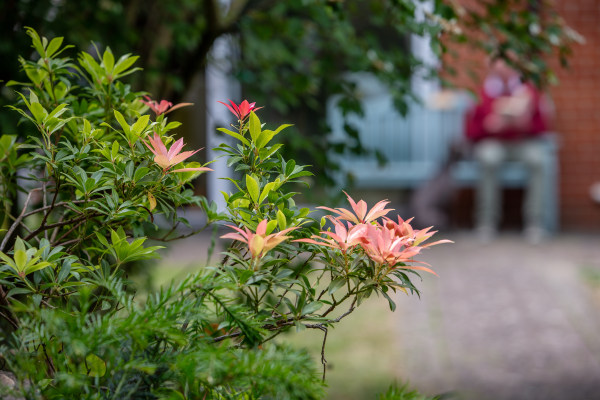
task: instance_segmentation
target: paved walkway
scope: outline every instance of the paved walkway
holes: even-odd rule
[[[439,278],[427,278],[417,286],[422,290],[421,300],[414,296],[399,302],[398,329],[402,357],[399,376],[406,377],[412,385],[429,394],[453,392],[452,399],[511,400],[581,400],[600,399],[600,288],[594,288],[588,273],[600,275],[600,236],[561,235],[537,246],[531,246],[515,234],[502,236],[492,244],[481,246],[470,234],[446,235],[457,243],[450,245],[441,245],[428,250],[424,258],[440,274]]]
[[[508,233],[489,245],[480,245],[471,234],[438,235],[454,240],[456,244],[436,246],[424,252],[423,260],[431,264],[439,274],[439,278],[428,276],[421,282],[416,282],[423,296],[404,296],[397,302],[398,310],[389,316],[395,319],[400,350],[397,375],[426,394],[451,393],[454,400],[583,400],[600,399],[600,236],[561,235],[536,246],[529,245],[520,235]],[[198,263],[197,254],[204,254],[210,240],[208,231],[202,237],[174,243],[165,261],[188,264]],[[596,282],[589,278],[589,274],[596,275]]]

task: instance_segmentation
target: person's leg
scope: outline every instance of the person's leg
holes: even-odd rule
[[[498,172],[500,167],[506,156],[505,146],[502,142],[494,140],[485,140],[476,144],[474,150],[474,155],[479,164],[480,170],[480,178],[477,185],[476,198],[476,222],[478,231],[483,235],[492,235],[496,232],[499,219],[501,200],[501,195],[498,178]]]
[[[538,139],[531,139],[515,145],[515,158],[524,163],[527,167],[529,175],[525,199],[523,206],[523,214],[525,226],[525,232],[532,240],[537,241],[541,240],[545,235],[545,231],[543,221],[545,182],[544,175],[545,171],[547,152],[543,143]]]

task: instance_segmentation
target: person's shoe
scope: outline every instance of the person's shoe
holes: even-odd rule
[[[547,232],[542,228],[538,226],[531,226],[524,229],[524,234],[526,239],[530,244],[537,245],[543,242],[548,236]]]

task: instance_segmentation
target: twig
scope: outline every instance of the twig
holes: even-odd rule
[[[59,202],[54,205],[54,208],[58,207],[63,206],[70,209],[75,212],[76,212],[80,214],[82,213],[78,210],[74,209],[71,207],[69,207],[69,204],[78,204],[86,202],[86,200],[75,200],[71,201],[65,201]],[[42,212],[47,210],[51,208],[53,206],[49,205],[30,211],[23,215],[24,218],[34,214]],[[36,190],[40,190],[38,189],[33,189]]]
[[[75,224],[66,232],[58,239],[58,243],[59,242],[64,239],[71,233],[85,222],[85,220],[82,220]],[[53,234],[53,238],[52,241],[54,244],[54,236],[56,236],[56,232],[58,231],[58,228],[56,228]],[[62,222],[60,219],[59,222]]]
[[[17,316],[7,307],[7,311],[9,315],[5,314],[0,311],[0,315],[5,319],[12,325],[14,329],[18,329],[19,325],[19,320]],[[0,303],[4,305],[5,306],[9,306],[9,304],[7,300],[7,295],[2,286],[0,284]]]
[[[40,228],[44,226],[49,216],[53,210],[55,206],[55,203],[59,193],[60,185],[60,180],[56,182],[56,183],[54,195],[50,206],[47,212],[45,212],[41,222],[40,224]],[[31,234],[27,237],[33,237]],[[38,233],[37,231],[36,234]],[[25,239],[28,240],[30,239]]]
[[[206,229],[209,225],[207,224],[201,228],[197,230],[182,235],[167,239],[168,235],[169,235],[173,232],[175,228],[179,223],[179,221],[167,234],[160,238],[153,237],[149,237],[150,239],[163,242],[169,242],[171,241],[183,239],[194,235],[199,233]]]
[[[68,225],[79,222],[84,220],[93,218],[101,214],[97,213],[90,213],[92,214],[80,216],[81,217],[62,222],[58,222],[53,224],[47,225],[41,225],[33,232],[23,240],[29,240],[40,232],[57,227]]]
[[[47,352],[45,343],[42,343],[42,346],[43,350],[47,365],[49,367],[51,374],[49,375],[54,376],[56,369],[52,360],[48,355]]]
[[[324,334],[321,351],[321,362],[323,366],[323,372],[322,381],[325,382],[327,361],[325,357],[325,348],[328,332],[328,328],[321,324],[307,324],[306,326],[307,328],[318,329],[323,330]]]
[[[7,321],[8,321],[15,330],[19,328],[18,324],[14,321],[8,316],[1,311],[0,312],[0,316],[1,316]]]
[[[295,283],[291,283],[288,288],[286,288],[282,295],[280,297],[278,302],[273,308],[272,316],[274,316],[277,309],[281,304],[283,300],[283,299],[291,289]],[[303,267],[309,263],[316,255],[315,253],[312,253],[310,257],[304,262]],[[298,279],[300,272],[298,272],[295,276],[294,280]],[[298,271],[302,271],[304,269],[302,268],[298,268]]]
[[[42,203],[45,208],[47,206],[47,202],[46,195],[47,195],[46,191],[47,181],[44,181],[42,184]],[[44,235],[45,239],[48,240],[48,232],[46,231]]]
[[[21,213],[19,216],[11,226],[7,232],[0,246],[0,251],[4,251],[5,246],[12,235],[14,231],[21,222],[25,216],[25,212],[29,204],[32,194],[36,191],[41,189],[37,188],[30,191],[26,199]]]
[[[55,228],[52,234],[50,239],[50,243],[54,243],[56,240],[56,236],[58,235],[59,229],[57,228]],[[58,218],[60,219],[56,222],[61,222],[63,221],[66,214],[64,213]]]
[[[46,301],[42,299],[41,302],[42,303],[48,307],[48,308],[52,309],[56,309],[58,307],[53,306]]]

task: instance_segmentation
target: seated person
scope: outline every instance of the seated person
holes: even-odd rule
[[[524,162],[529,171],[529,179],[523,211],[525,226],[525,233],[531,241],[538,242],[543,239],[546,233],[542,224],[545,189],[543,176],[547,153],[540,138],[547,131],[551,109],[551,102],[531,84],[522,81],[519,73],[499,57],[490,62],[490,69],[481,89],[479,101],[467,114],[466,127],[466,136],[473,145],[475,158],[480,164],[480,179],[477,186],[476,197],[476,227],[482,240],[490,240],[496,233],[499,221],[501,205],[501,195],[498,177],[499,168],[504,161],[513,160]]]

